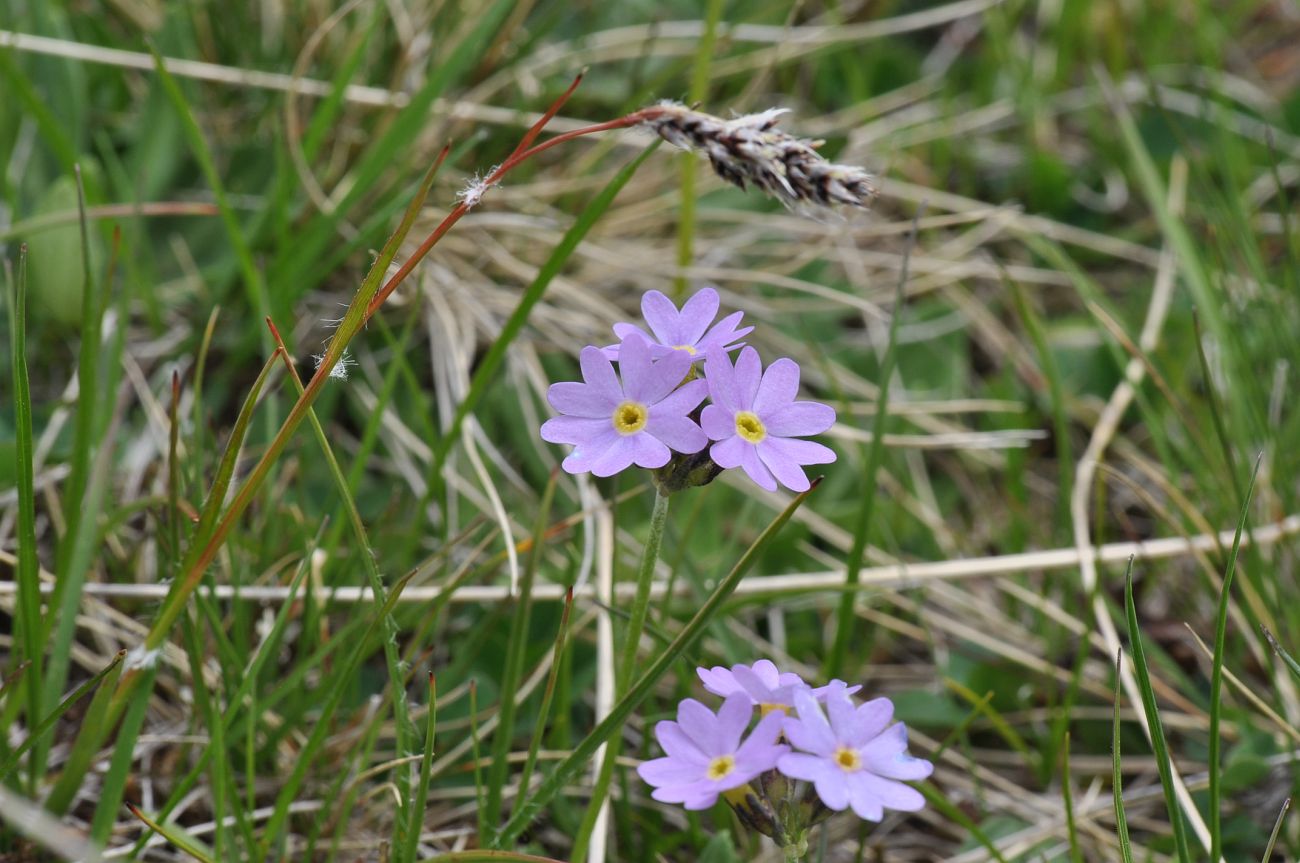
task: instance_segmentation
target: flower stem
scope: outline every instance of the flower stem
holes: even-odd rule
[[[637,651],[644,628],[649,604],[650,587],[662,540],[668,513],[668,494],[656,487],[655,499],[647,538],[637,575],[636,592],[630,609],[626,633],[615,679],[616,700],[626,694],[636,668]],[[614,733],[605,741],[605,752],[585,815],[576,835],[570,859],[574,863],[580,863],[586,856],[595,823],[607,795],[622,741],[621,733]]]

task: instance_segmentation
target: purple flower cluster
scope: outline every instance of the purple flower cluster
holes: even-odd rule
[[[906,727],[893,721],[893,704],[885,697],[857,705],[851,697],[858,689],[838,680],[814,689],[793,673],[780,671],[767,659],[752,664],[696,669],[707,690],[726,699],[716,714],[692,698],[680,703],[676,721],[659,721],[654,732],[666,756],[641,763],[637,773],[654,788],[652,798],[694,809],[709,808],[723,795],[748,824],[784,843],[792,825],[804,830],[827,814],[849,808],[862,819],[880,821],[886,810],[919,811],[924,805],[924,796],[903,781],[924,779],[934,771],[930,761],[909,756]],[[788,780],[811,782],[816,796],[810,802]],[[747,737],[743,735],[757,711],[759,720]],[[802,809],[807,817],[790,819],[789,813]]]
[[[631,323],[616,323],[613,328],[621,342],[602,348],[587,346],[579,353],[583,382],[554,383],[547,392],[548,403],[560,414],[541,425],[543,440],[575,446],[562,465],[567,472],[610,476],[633,465],[654,470],[666,467],[675,453],[687,456],[705,452],[718,469],[740,468],[762,488],[775,491],[778,483],[796,492],[806,491],[810,485],[803,466],[834,462],[836,454],[826,446],[800,438],[826,431],[835,421],[835,410],[823,404],[796,400],[801,370],[795,361],[782,357],[763,370],[757,351],[740,340],[754,328],[738,326],[744,314],[737,311],[715,322],[720,302],[716,289],[703,288],[679,309],[662,292],[650,291],[642,298],[642,311],[651,333]],[[697,364],[703,364],[703,380],[697,378]],[[729,352],[740,350],[734,365]]]

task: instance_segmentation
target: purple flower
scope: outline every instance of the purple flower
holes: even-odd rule
[[[682,352],[697,360],[701,359],[710,351],[716,348],[725,352],[738,347],[738,340],[753,330],[753,327],[736,328],[744,312],[736,312],[713,324],[721,303],[716,289],[705,287],[692,296],[679,311],[670,299],[661,292],[652,290],[643,295],[641,306],[643,315],[654,335],[650,336],[639,327],[629,323],[616,323],[613,327],[615,334],[622,340],[633,334],[639,335],[651,344],[652,354],[657,360],[674,352]],[[620,345],[611,345],[604,349],[605,355],[612,360],[619,358]]]
[[[722,666],[715,666],[709,669],[697,667],[697,673],[707,691],[725,698],[737,693],[745,695],[753,705],[758,705],[766,711],[776,707],[793,707],[793,693],[799,689],[810,689],[814,697],[820,699],[836,685],[844,686],[843,681],[833,681],[830,685],[812,689],[794,672],[780,672],[770,660],[762,659],[749,666],[742,664],[733,665],[730,669]],[[850,694],[859,690],[861,686],[855,686],[845,690]]]
[[[646,468],[660,468],[670,460],[672,450],[684,453],[697,453],[707,444],[707,437],[688,415],[704,399],[708,387],[699,379],[682,384],[691,367],[691,359],[685,352],[672,352],[659,362],[652,362],[650,346],[643,338],[633,335],[622,342],[619,361],[621,384],[610,362],[599,349],[588,345],[579,355],[583,381],[552,384],[547,393],[548,402],[563,415],[547,420],[540,429],[541,438],[549,442],[576,445],[561,465],[569,473],[591,472],[597,476],[610,476],[634,464]]]
[[[776,743],[781,731],[782,713],[772,713],[762,719],[742,744],[741,737],[752,716],[752,708],[747,697],[737,694],[727,698],[716,715],[698,701],[687,699],[679,704],[676,722],[667,720],[657,723],[654,734],[668,756],[641,763],[638,774],[653,787],[652,798],[663,802],[684,804],[686,809],[705,809],[715,804],[720,793],[745,785],[760,774],[775,767],[779,758],[789,753],[789,746]]]
[[[907,755],[907,730],[901,722],[890,725],[894,705],[886,698],[878,698],[856,707],[841,685],[825,697],[830,722],[810,693],[798,690],[794,695],[798,718],[785,716],[783,729],[787,739],[801,752],[791,752],[779,758],[778,770],[788,777],[813,782],[818,795],[828,808],[839,811],[851,806],[856,815],[866,820],[881,821],[885,810],[919,811],[926,801],[919,792],[897,780],[923,780],[934,771],[931,762]]]
[[[821,444],[796,438],[826,431],[835,421],[835,412],[829,406],[813,402],[793,401],[798,391],[800,370],[798,364],[787,358],[778,359],[763,373],[757,352],[752,347],[743,348],[734,367],[724,351],[711,352],[705,362],[705,374],[713,404],[706,406],[701,417],[703,430],[715,442],[710,449],[711,459],[723,469],[741,467],[760,487],[774,492],[778,481],[795,492],[805,491],[811,486],[801,466],[834,462],[836,453]]]

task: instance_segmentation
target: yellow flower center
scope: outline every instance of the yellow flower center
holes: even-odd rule
[[[674,346],[674,350],[679,350],[686,351],[690,356],[695,356],[697,352],[694,346],[682,344]]]
[[[627,401],[620,404],[614,411],[612,417],[612,423],[616,431],[622,435],[630,435],[640,431],[646,424],[648,417],[648,410],[646,406],[632,401]]]
[[[857,751],[842,746],[836,750],[834,757],[834,761],[840,768],[846,772],[852,772],[861,769],[861,759]]]
[[[735,766],[735,761],[733,755],[723,755],[714,758],[710,763],[706,774],[709,779],[714,781],[721,780],[732,772]]]
[[[735,418],[736,433],[744,439],[755,444],[760,442],[765,438],[767,433],[764,425],[757,415],[749,411],[741,411],[736,413]]]
[[[789,706],[777,703],[760,703],[760,717],[765,717],[774,711],[778,711],[789,714]]]

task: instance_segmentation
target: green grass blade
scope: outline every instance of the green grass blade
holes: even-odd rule
[[[520,774],[518,785],[521,794],[526,794],[546,730],[564,652],[568,627],[573,605],[573,589],[571,585],[567,590],[555,643],[551,667],[549,671],[541,705],[523,769]]]
[[[1227,622],[1231,597],[1231,585],[1235,574],[1238,555],[1263,454],[1257,459],[1248,485],[1244,493],[1242,506],[1223,580],[1217,615],[1213,659],[1209,710],[1208,795],[1210,840],[1210,861],[1220,860],[1221,840],[1221,774],[1220,755],[1222,744],[1220,737],[1221,701],[1225,655]]]
[[[534,794],[518,802],[510,818],[497,834],[492,845],[498,848],[514,842],[539,813],[576,774],[587,765],[600,745],[621,729],[628,715],[643,702],[659,679],[685,650],[690,648],[717,614],[762,550],[781,529],[819,484],[820,477],[809,490],[796,496],[755,540],[668,647],[653,661],[602,721],[547,775]]]
[[[1170,756],[1159,711],[1151,681],[1133,597],[1132,572],[1133,561],[1130,557],[1125,579],[1125,603],[1132,657],[1142,701],[1142,706],[1149,726],[1152,746],[1160,777],[1172,828],[1177,858],[1181,863],[1190,863],[1191,859],[1182,812],[1175,793]]]
[[[1272,858],[1273,851],[1280,833],[1286,815],[1291,805],[1291,798],[1287,798],[1283,803],[1277,817],[1263,856],[1260,863],[1269,863]]]
[[[111,729],[106,722],[108,704],[121,669],[123,654],[119,653],[110,664],[108,672],[102,679],[102,684],[97,687],[81,723],[63,770],[46,800],[45,805],[51,813],[61,816],[66,815],[82,783],[83,778],[104,739]]]
[[[16,486],[18,502],[17,539],[17,570],[15,576],[18,586],[15,642],[19,647],[21,656],[29,663],[22,678],[25,683],[28,728],[36,724],[42,712],[44,646],[35,517],[34,442],[31,394],[26,354],[27,253],[25,245],[20,247],[16,280],[9,285],[7,306],[11,338],[16,447]],[[28,790],[33,790],[41,775],[40,766],[33,761]],[[0,768],[0,780],[8,772]]]
[[[466,416],[474,410],[494,380],[510,346],[525,324],[533,308],[541,299],[550,283],[563,267],[584,237],[609,207],[618,193],[630,180],[640,166],[658,146],[657,141],[626,166],[600,191],[580,214],[540,269],[535,279],[524,292],[518,304],[484,357],[478,364],[464,400],[458,405],[452,421],[444,434],[435,445],[431,475],[438,476],[455,441]]]
[[[1067,731],[1061,753],[1061,773],[1062,791],[1070,853],[1071,863],[1084,863],[1084,858],[1079,843],[1078,831],[1075,818],[1069,758],[1069,751],[1070,737]]]
[[[96,689],[103,680],[120,665],[126,655],[126,651],[122,649],[109,664],[80,686],[63,701],[33,729],[22,745],[9,756],[7,760],[0,764],[0,782],[4,781],[16,767],[22,756],[33,744],[51,730],[63,715],[85,696]]]
[[[678,155],[680,198],[677,232],[677,263],[680,271],[673,281],[675,298],[682,300],[688,288],[688,279],[684,271],[694,262],[694,242],[696,226],[696,178],[700,159],[695,152],[686,151]],[[703,102],[708,94],[709,72],[714,53],[717,28],[725,0],[708,0],[704,16],[704,32],[696,48],[686,104],[693,105]]]
[[[1281,658],[1288,669],[1297,680],[1300,681],[1300,663],[1289,654],[1278,642],[1271,632],[1266,628],[1262,628],[1263,633],[1273,651]]]
[[[1133,863],[1133,858],[1123,797],[1122,785],[1120,720],[1121,710],[1121,679],[1120,666],[1122,659],[1122,651],[1117,654],[1112,727],[1112,789],[1114,810],[1122,863]]]
[[[415,861],[417,857],[419,837],[424,820],[424,814],[427,803],[432,761],[434,753],[437,708],[436,678],[432,670],[428,674],[428,690],[429,696],[425,743],[420,764],[420,773],[414,805],[410,807],[410,812],[406,835],[406,844],[401,859],[405,861]]]
[[[131,780],[131,769],[135,759],[135,748],[149,704],[156,665],[148,671],[143,685],[137,689],[126,710],[116,735],[113,754],[110,761],[109,768],[102,781],[90,832],[91,841],[100,848],[107,843],[117,818],[127,785]]]
[[[131,812],[151,830],[159,834],[184,853],[201,863],[213,863],[212,851],[191,837],[183,833],[177,825],[164,825],[148,817],[137,807],[130,803],[126,803]]]

